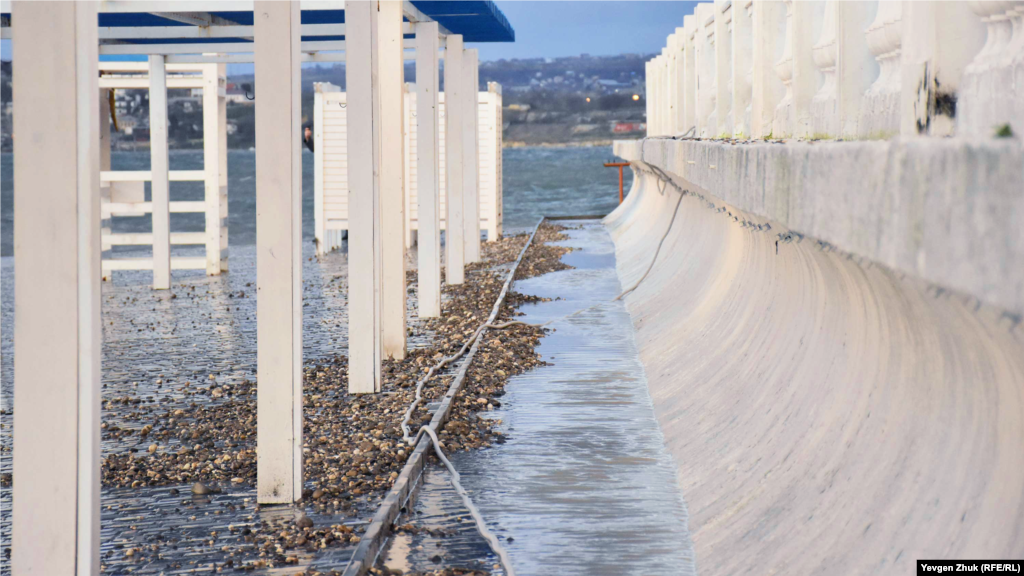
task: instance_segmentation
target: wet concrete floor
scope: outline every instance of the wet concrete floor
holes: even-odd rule
[[[610,302],[619,292],[613,243],[599,221],[566,222],[570,239],[560,243],[577,249],[562,258],[576,268],[516,282],[515,291],[546,297],[553,301],[523,306],[527,322],[545,322],[597,304],[593,309],[553,323],[538,350],[551,365],[511,378],[500,408],[488,414],[501,421],[500,430],[508,434],[508,441],[492,449],[450,455],[474,501],[511,556],[518,575],[660,575],[683,576],[695,573],[694,553],[687,525],[687,510],[675,479],[675,468],[667,452],[654,414],[629,315],[622,302]],[[421,570],[440,567],[493,568],[497,563],[448,480],[448,473],[435,462],[425,471],[423,487],[412,513],[399,521],[416,529],[396,534],[383,558],[388,567]]]
[[[146,413],[227,400],[193,391],[214,383],[226,389],[246,379],[255,380],[256,343],[255,254],[254,246],[231,246],[230,273],[208,278],[203,271],[174,271],[170,291],[152,291],[150,272],[116,272],[113,281],[103,283],[102,417],[104,425],[139,429],[147,423]],[[237,552],[248,530],[266,522],[270,526],[293,524],[298,507],[255,508],[255,489],[225,486],[226,492],[206,498],[192,498],[189,485],[129,489],[103,488],[101,495],[101,560],[105,574],[191,574],[239,564],[250,557],[228,555],[224,547]],[[305,244],[303,264],[303,349],[307,364],[347,352],[347,253],[335,252],[317,262],[311,244]],[[14,287],[13,257],[2,260],[2,376],[0,388],[0,473],[11,474],[13,375],[13,335]],[[353,502],[358,516],[311,515],[319,525],[344,523],[357,530],[375,510],[378,502],[364,496]],[[354,546],[335,546],[316,555],[298,557],[298,566],[344,568]],[[102,456],[125,452],[145,452],[150,441],[138,434],[115,436],[103,434]],[[429,339],[416,316],[416,290],[408,297],[408,322],[418,335],[409,341],[411,347],[428,345]],[[0,538],[5,556],[10,545],[10,515],[5,513],[0,521]],[[10,511],[12,490],[7,486],[0,487],[0,507]],[[164,449],[178,450],[180,442],[172,437]],[[9,574],[9,563],[0,561],[0,576]],[[187,255],[189,250],[175,248],[175,254]],[[290,565],[285,573],[301,569]]]

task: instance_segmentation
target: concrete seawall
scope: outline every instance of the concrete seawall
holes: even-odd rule
[[[689,509],[699,574],[910,574],[922,558],[1012,558],[1024,555],[1024,328],[1021,324],[1022,189],[1020,144],[965,147],[958,152],[945,142],[914,144],[891,143],[752,145],[664,141],[616,143],[616,154],[633,161],[637,176],[627,201],[605,221],[615,241],[621,284],[630,287],[643,275],[681,197],[674,186],[658,182],[651,165],[685,191],[677,215],[649,277],[626,299],[659,420]],[[925,155],[931,155],[932,177],[923,168]]]

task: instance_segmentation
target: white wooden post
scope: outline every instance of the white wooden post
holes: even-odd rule
[[[464,283],[465,248],[464,233],[464,187],[463,152],[464,140],[463,127],[467,111],[460,103],[465,102],[462,97],[463,85],[463,43],[461,35],[448,35],[446,39],[444,76],[446,108],[445,152],[446,166],[446,240],[445,244],[446,260],[446,283],[454,285]]]
[[[13,59],[19,63],[13,69],[14,133],[14,184],[15,328],[14,411],[12,570],[13,575],[95,575],[99,573],[100,501],[100,272],[99,109],[97,4],[92,2],[13,2]]]
[[[302,314],[301,241],[300,72],[300,9],[297,3],[258,1],[254,5],[255,37],[255,80],[259,90],[256,102],[257,308],[257,371],[258,375],[257,424],[257,496],[260,503],[291,503],[302,497]]]
[[[346,7],[346,61],[348,180],[349,186],[349,288],[348,322],[349,332],[349,392],[354,393],[374,393],[380,391],[382,347],[381,340],[381,229],[379,168],[380,164],[381,122],[378,68],[378,12],[375,4],[368,2],[351,2]]]
[[[716,137],[728,137],[732,135],[733,128],[732,111],[732,45],[731,30],[732,14],[735,10],[732,6],[732,1],[716,0],[715,5],[716,12],[714,25],[715,49],[716,98],[718,113],[718,125],[716,131],[712,135]]]
[[[380,170],[380,196],[382,263],[382,343],[384,356],[403,360],[406,350],[405,220],[404,105],[403,19],[402,1],[384,0],[379,3],[377,49],[379,61],[378,77],[380,94],[381,147]]]
[[[874,138],[886,138],[898,134],[900,129],[901,51],[903,30],[902,21],[902,1],[878,2],[876,16],[872,23],[864,30],[865,40],[879,67],[879,75],[865,92],[861,106],[858,124],[858,134],[863,137]]]
[[[490,155],[493,159],[493,189],[492,200],[493,204],[487,212],[488,218],[487,238],[489,242],[497,241],[502,232],[503,208],[503,196],[502,149],[503,139],[502,102],[503,98],[501,85],[495,82],[489,82],[488,87],[493,108],[489,125],[493,128],[494,132],[493,136],[487,138],[487,147],[494,147]],[[481,149],[484,149],[484,144],[481,144]]]
[[[418,246],[418,313],[421,318],[439,317],[441,312],[440,285],[441,253],[440,248],[439,140],[438,135],[438,89],[439,75],[438,66],[439,30],[437,22],[418,22],[415,26],[417,48],[416,53],[417,188]]]
[[[100,135],[99,162],[99,170],[102,172],[111,170],[111,148],[112,150],[110,95],[113,91],[112,89],[101,88],[99,94],[99,131]],[[112,246],[109,239],[112,222],[110,215],[102,212],[101,207],[101,242],[102,258],[110,258]],[[109,182],[105,183],[101,181],[100,186],[101,204],[111,201],[112,187]],[[103,276],[103,280],[109,280],[110,278]]]
[[[478,49],[465,49],[463,53],[464,108],[466,112],[463,123],[464,189],[465,263],[474,263],[481,261],[480,230],[480,178],[479,155],[479,92],[478,69]]]
[[[324,172],[325,168],[324,161],[324,97],[323,93],[324,83],[314,83],[314,121],[313,126],[314,156],[314,240],[316,255],[320,257],[331,250],[327,240],[326,217],[324,203]]]
[[[219,212],[220,224],[219,228],[220,246],[220,271],[229,271],[229,228],[228,224],[229,212],[228,180],[227,105],[226,93],[218,88],[218,156],[219,168],[218,172],[220,180],[219,185]],[[218,83],[223,86],[226,92],[226,65],[218,66]]]
[[[753,40],[752,31],[752,0],[742,0],[738,6],[732,8],[732,65],[731,69],[732,77],[732,102],[733,119],[731,128],[733,137],[749,137],[751,133],[750,126],[752,83],[751,73]]]
[[[942,136],[952,135],[955,125],[955,101],[963,71],[985,44],[985,27],[976,17],[967,2],[947,2],[925,0],[918,2],[906,2],[903,7],[903,28],[901,74],[901,115],[900,134],[905,137],[919,135]]]
[[[152,223],[153,289],[170,289],[170,221],[168,133],[167,88],[165,57],[161,55],[150,55],[149,60],[149,76],[150,80],[149,101],[150,129]]]
[[[785,41],[785,8],[781,2],[769,0],[755,0],[753,6],[753,47],[751,113],[751,137],[756,138],[775,137],[773,122],[775,111],[786,90],[776,71],[775,65]]]
[[[226,132],[224,128],[226,121],[222,114],[225,108],[225,64],[208,64],[203,66],[203,120],[205,188],[205,232],[206,274],[211,275],[218,275],[227,264],[227,254],[222,252],[222,239],[226,245],[226,228],[225,215],[221,213],[222,205],[226,205]]]

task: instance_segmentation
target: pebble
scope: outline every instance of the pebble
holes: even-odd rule
[[[300,528],[313,528],[314,524],[313,520],[308,517],[307,515],[303,514],[296,521],[296,526]]]
[[[457,352],[490,312],[507,274],[493,267],[516,260],[528,236],[519,235],[484,244],[485,261],[468,265],[465,284],[444,287],[443,316],[423,322],[422,328],[433,335],[428,348],[411,350],[403,361],[386,360],[382,366],[383,394],[351,396],[347,393],[347,358],[341,355],[304,365],[305,424],[303,454],[304,476],[311,485],[302,497],[309,514],[334,514],[363,518],[373,515],[380,500],[398,476],[409,455],[399,425],[419,378],[440,358]],[[104,487],[189,485],[194,495],[203,496],[220,492],[217,483],[254,486],[256,481],[256,382],[217,384],[215,374],[208,374],[209,386],[186,382],[169,386],[187,395],[207,399],[168,409],[120,413],[103,432],[104,438],[140,436],[152,439],[148,457],[138,458],[130,453],[110,454],[102,465]],[[476,413],[501,404],[495,398],[503,395],[507,379],[544,363],[535,350],[545,331],[525,325],[490,332],[482,339],[475,359],[468,369],[463,391],[453,404],[447,424],[439,434],[442,444],[451,451],[487,447],[504,439],[490,431],[495,422],[477,417]],[[285,551],[299,547],[310,552],[339,545],[351,546],[361,539],[345,524],[317,526],[305,513],[289,525],[277,525],[275,530],[264,520],[242,530],[246,546],[262,552],[260,562],[235,559],[237,548],[227,548],[236,569],[251,569],[283,563],[294,556]],[[525,278],[564,268],[559,257],[570,249],[536,244],[527,251],[516,278]],[[439,400],[447,390],[452,376],[441,375],[428,382],[423,391],[425,402],[412,418],[413,429],[431,420],[425,404]],[[542,300],[510,291],[498,315],[499,322],[515,318],[518,305]],[[137,395],[105,401],[105,409],[129,410],[141,400]],[[545,225],[538,232],[535,243],[563,239],[558,227]],[[408,285],[416,285],[416,271],[407,272]],[[451,572],[446,568],[432,573],[468,574],[476,572]]]

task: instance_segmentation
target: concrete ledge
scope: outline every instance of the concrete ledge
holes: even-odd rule
[[[941,286],[964,292],[1018,316],[1024,313],[1024,147],[1015,139],[970,142],[950,139],[816,143],[750,143],[652,138],[643,140],[614,142],[614,154],[627,160],[652,165],[701,188],[729,204],[850,252]]]

